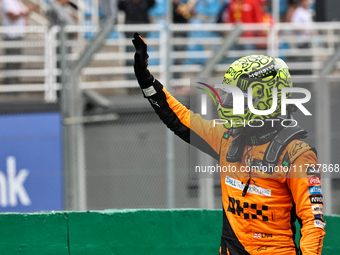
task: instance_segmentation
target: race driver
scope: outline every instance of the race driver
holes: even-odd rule
[[[237,87],[247,94],[247,88],[252,88],[252,106],[258,110],[271,110],[273,99],[273,90],[277,89],[277,107],[273,112],[265,116],[253,114],[249,109],[248,103],[244,104],[244,114],[233,114],[233,96],[227,89],[221,88],[218,93],[218,113],[222,123],[218,124],[204,119],[198,114],[194,114],[169,94],[159,81],[152,76],[148,70],[147,44],[139,34],[135,33],[133,41],[136,50],[134,68],[136,77],[144,95],[160,118],[174,133],[185,141],[207,153],[218,160],[220,166],[231,166],[239,170],[247,166],[253,168],[247,172],[243,171],[229,172],[221,174],[221,180],[223,211],[223,227],[219,254],[244,255],[280,254],[285,255],[301,254],[306,255],[321,255],[324,235],[323,201],[316,150],[301,140],[306,137],[307,131],[292,122],[282,125],[280,117],[281,111],[281,89],[293,87],[287,64],[283,60],[262,55],[252,55],[241,58],[233,63],[226,72],[222,83]],[[294,224],[297,219],[301,226],[301,236],[299,248],[295,242],[296,229]],[[294,106],[288,106],[288,116],[294,110]],[[252,123],[253,128],[243,123]],[[292,95],[287,93],[286,99]],[[255,123],[261,124],[255,128]]]

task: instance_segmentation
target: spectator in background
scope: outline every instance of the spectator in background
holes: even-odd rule
[[[258,0],[231,0],[228,5],[227,10],[228,14],[225,16],[227,20],[224,22],[233,23],[258,23],[262,22],[262,13]],[[252,36],[255,34],[251,31],[245,31],[243,35],[244,36]]]
[[[261,17],[261,22],[264,23],[269,24],[271,27],[274,23],[274,19],[272,15],[268,12],[268,5],[267,0],[260,0],[262,14]]]
[[[292,16],[292,23],[301,27],[303,27],[303,29],[299,30],[297,39],[298,45],[297,43],[298,48],[309,48],[310,46],[310,41],[312,32],[311,30],[311,26],[313,22],[312,15],[310,9],[310,4],[309,0],[301,0],[300,4],[299,5],[294,12]]]
[[[269,26],[273,26],[274,22],[274,18],[273,17],[268,11],[268,7],[267,0],[262,0],[258,1],[260,2],[262,14],[261,15],[261,23],[268,24]],[[266,49],[268,46],[266,41],[265,43],[261,43],[257,45],[256,45],[258,49]],[[268,36],[268,31],[266,30],[262,30],[264,31],[259,31],[259,36],[261,36],[265,38]]]
[[[68,0],[54,0],[53,2],[52,0],[50,7],[47,11],[46,15],[50,23],[50,27],[57,25],[75,25],[76,23],[76,18],[75,16],[71,14],[70,10],[68,10],[68,5],[69,7],[70,1]]]
[[[192,16],[195,15],[195,10],[194,10],[196,3],[197,5],[198,0],[188,0],[188,1],[184,3],[179,0],[173,0],[173,22],[176,23],[187,23]]]
[[[118,5],[119,10],[123,11],[125,14],[125,24],[149,24],[150,22],[148,13],[149,9],[153,7],[155,3],[155,0],[119,0]],[[134,62],[132,58],[126,61],[126,66],[133,66]],[[134,47],[129,45],[127,46],[126,47],[126,52],[134,52]],[[133,38],[133,36],[134,32],[126,32],[125,34],[126,38]],[[129,80],[134,80],[135,78],[134,74],[129,74],[125,77]],[[141,35],[146,38],[146,33],[142,31]],[[132,90],[129,91],[132,92]]]
[[[188,21],[191,16],[192,15],[183,15],[183,11],[179,8],[181,4],[181,1],[179,0],[173,0],[173,23],[180,24],[184,24],[188,23]]]
[[[285,22],[291,22],[292,20],[293,13],[294,13],[297,7],[296,0],[288,0],[288,9],[285,16]]]
[[[23,4],[21,0],[2,0],[2,25],[7,26],[16,27],[16,29],[10,32],[4,33],[4,40],[9,41],[15,41],[22,40],[26,35],[24,27],[26,26],[26,19],[32,12],[38,8],[36,5],[32,5],[27,8]],[[14,55],[22,55],[22,48],[5,48],[5,56]],[[21,69],[21,63],[15,62],[10,63],[6,63],[5,68],[7,70],[17,70]],[[6,84],[19,84],[19,77],[7,77],[4,82]]]
[[[225,3],[224,3],[220,10],[219,15],[218,13],[216,23],[227,23],[228,21],[228,7],[229,3],[227,2]]]
[[[100,9],[103,10],[104,15],[105,19],[109,19],[107,18],[111,17],[113,18],[115,23],[117,22],[118,10],[118,4],[117,0],[100,0]]]
[[[155,2],[155,0],[120,0],[118,4],[119,9],[125,12],[125,24],[146,24],[150,23],[149,17],[148,14],[148,10],[154,6]],[[131,38],[132,36],[133,38],[133,32],[132,34]]]
[[[300,49],[307,49],[311,47],[311,42],[312,30],[311,28],[313,20],[312,19],[312,15],[310,9],[310,4],[309,0],[301,0],[298,6],[294,12],[292,16],[292,23],[299,29],[295,31],[297,32],[296,40],[297,44],[295,45]],[[311,62],[313,57],[308,51],[302,52],[301,50],[302,55],[299,55],[292,57],[292,61],[299,62]],[[305,69],[293,71],[294,74],[303,75],[312,75],[312,69]]]
[[[258,0],[230,0],[228,6],[225,10],[226,14],[222,14],[225,23],[262,23],[262,12]],[[241,45],[239,44],[235,46],[235,50],[253,50],[256,46],[252,43],[248,43]],[[257,35],[254,31],[246,30],[242,35],[242,37],[253,37]],[[235,59],[230,60],[234,61]]]
[[[233,23],[241,22],[242,23],[257,23],[261,22],[261,10],[259,4],[257,0],[232,0],[229,2],[228,11],[229,13],[228,18],[228,22]]]
[[[182,4],[180,0],[173,0],[173,23],[178,24],[187,24],[189,21],[191,17],[195,15],[195,11],[194,8],[197,1],[188,1],[187,3],[183,3]],[[178,31],[173,33],[173,37],[176,38],[186,38],[187,36],[187,32],[185,31]],[[185,51],[186,49],[186,45],[182,44],[178,45],[175,45],[174,48],[175,51]],[[183,59],[176,59],[175,64],[175,65],[179,65],[183,63]],[[180,73],[174,73],[174,78],[179,78],[181,77]]]

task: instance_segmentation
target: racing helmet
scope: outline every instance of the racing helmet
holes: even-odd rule
[[[281,88],[286,87],[292,87],[292,79],[286,63],[281,59],[263,55],[250,55],[241,58],[232,63],[226,72],[222,83],[238,87],[243,92],[244,98],[244,114],[233,114],[233,96],[230,90],[221,88],[217,90],[220,98],[217,109],[219,117],[227,121],[224,125],[227,129],[243,127],[254,120],[263,120],[275,117],[281,114]],[[249,111],[247,93],[248,88],[252,88],[252,101],[254,109],[259,110],[267,110],[271,109],[273,100],[273,88],[277,88],[277,106],[274,112],[268,115],[257,115]],[[286,93],[286,99],[291,98],[291,93]]]

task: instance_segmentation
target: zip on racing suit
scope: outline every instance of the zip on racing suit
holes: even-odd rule
[[[178,136],[185,141],[207,153],[219,161],[219,166],[230,166],[240,170],[235,172],[230,171],[221,175],[222,200],[223,204],[223,226],[220,250],[220,254],[242,255],[251,254],[282,254],[290,255],[297,254],[310,255],[321,254],[325,225],[322,212],[323,203],[320,180],[320,171],[317,167],[316,151],[307,144],[299,139],[305,137],[306,131],[300,128],[283,128],[276,125],[263,130],[260,134],[253,134],[253,136],[246,136],[246,143],[243,147],[236,141],[246,135],[226,129],[223,125],[215,125],[213,121],[208,121],[190,111],[173,97],[156,79],[141,80],[141,75],[135,67],[135,72],[144,94],[162,121]],[[295,222],[297,218],[301,226],[300,250],[295,243]],[[246,166],[244,162],[249,162],[251,166],[258,167],[259,171],[242,172]],[[264,172],[264,165],[270,166],[270,162],[274,166],[282,166],[278,168],[269,168]],[[240,160],[232,160],[237,154],[241,156]],[[139,62],[138,56],[135,55],[135,62]],[[138,54],[138,45],[134,42]],[[145,62],[147,67],[147,56]]]

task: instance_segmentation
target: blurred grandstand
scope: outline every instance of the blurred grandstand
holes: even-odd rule
[[[66,179],[61,192],[57,195],[62,197],[61,207],[40,207],[16,209],[3,207],[1,211],[21,210],[25,211],[61,209],[148,208],[185,207],[200,207],[221,208],[219,179],[212,180],[208,189],[214,190],[210,198],[201,198],[203,184],[200,180],[189,178],[189,146],[178,139],[173,137],[174,147],[156,146],[154,144],[169,144],[167,132],[139,91],[129,89],[138,87],[137,81],[126,79],[128,74],[133,75],[133,68],[125,66],[125,61],[133,58],[133,53],[125,51],[127,45],[131,45],[131,38],[125,38],[125,32],[145,32],[150,58],[149,63],[151,72],[162,82],[173,89],[173,93],[185,104],[189,105],[189,87],[191,78],[196,78],[202,71],[235,28],[233,24],[216,24],[217,17],[222,7],[227,1],[217,0],[202,0],[197,2],[195,14],[188,24],[172,24],[168,26],[166,22],[167,8],[167,0],[158,0],[149,13],[153,24],[141,25],[123,25],[123,13],[118,14],[118,23],[106,39],[102,48],[92,56],[90,63],[80,71],[79,89],[83,92],[81,108],[84,116],[79,122],[83,126],[84,137],[79,146],[83,146],[83,162],[79,163],[83,170],[83,175],[74,175],[82,179],[83,186],[76,193],[83,198],[83,206],[75,206],[67,202],[70,196],[69,172],[58,172],[56,178]],[[45,14],[50,4],[48,0],[24,0],[25,4],[36,3],[41,8],[28,18],[27,35],[23,41],[0,41],[0,88],[1,116],[10,116],[30,112],[60,111],[60,91],[63,86],[62,81],[57,77],[63,74],[62,68],[57,68],[57,62],[62,60],[56,49],[62,44],[57,36],[61,28],[57,26],[50,28]],[[316,22],[311,26],[310,48],[298,48],[296,34],[304,28],[287,23],[263,24],[249,24],[241,26],[243,31],[257,31],[257,37],[239,37],[234,46],[224,53],[221,61],[214,66],[211,77],[222,77],[231,62],[239,57],[251,54],[265,54],[283,58],[290,68],[296,86],[310,89],[314,98],[319,97],[320,73],[328,61],[337,54],[340,40],[340,22]],[[340,152],[339,111],[335,110],[339,107],[340,86],[339,79],[339,62],[336,58],[333,72],[327,76],[328,92],[324,97],[327,102],[314,101],[309,103],[309,108],[316,117],[312,120],[298,114],[296,116],[309,131],[308,142],[313,145],[319,145],[318,150],[330,151],[330,156],[323,161],[334,164],[339,162],[338,156]],[[105,22],[98,0],[73,0],[80,10],[70,10],[77,16],[79,26],[65,26],[65,33],[76,33],[77,37],[73,40],[65,39],[65,46],[73,49],[63,57],[67,62],[65,75],[69,74],[72,68],[95,38]],[[328,212],[340,214],[340,205],[338,197],[340,192],[340,179],[327,179],[325,188],[331,205]],[[317,125],[319,118],[328,114],[331,118],[328,126],[331,139],[325,144],[318,144],[318,137],[323,135]],[[5,48],[18,47],[23,48],[23,54],[8,56],[3,53]],[[283,19],[288,7],[286,0],[279,1],[278,17]],[[5,64],[10,62],[22,62],[21,70],[4,70]],[[19,84],[3,85],[5,77],[19,77]],[[10,152],[2,150],[0,154],[3,165]],[[1,26],[0,35],[12,28]],[[183,36],[170,37],[177,32],[185,32]],[[214,203],[205,204],[204,199],[212,199]],[[169,67],[167,63],[167,50],[171,59]],[[174,158],[174,165],[169,167],[169,159]],[[64,120],[64,127],[76,122],[68,122]],[[170,84],[166,84],[166,78],[170,74]],[[70,87],[70,77],[64,84]],[[177,46],[181,46],[181,50],[173,50]],[[40,191],[40,197],[48,196]],[[166,48],[169,41],[171,49]],[[169,177],[169,168],[173,175]],[[166,187],[172,184],[172,189]],[[59,159],[63,158],[60,152]]]

